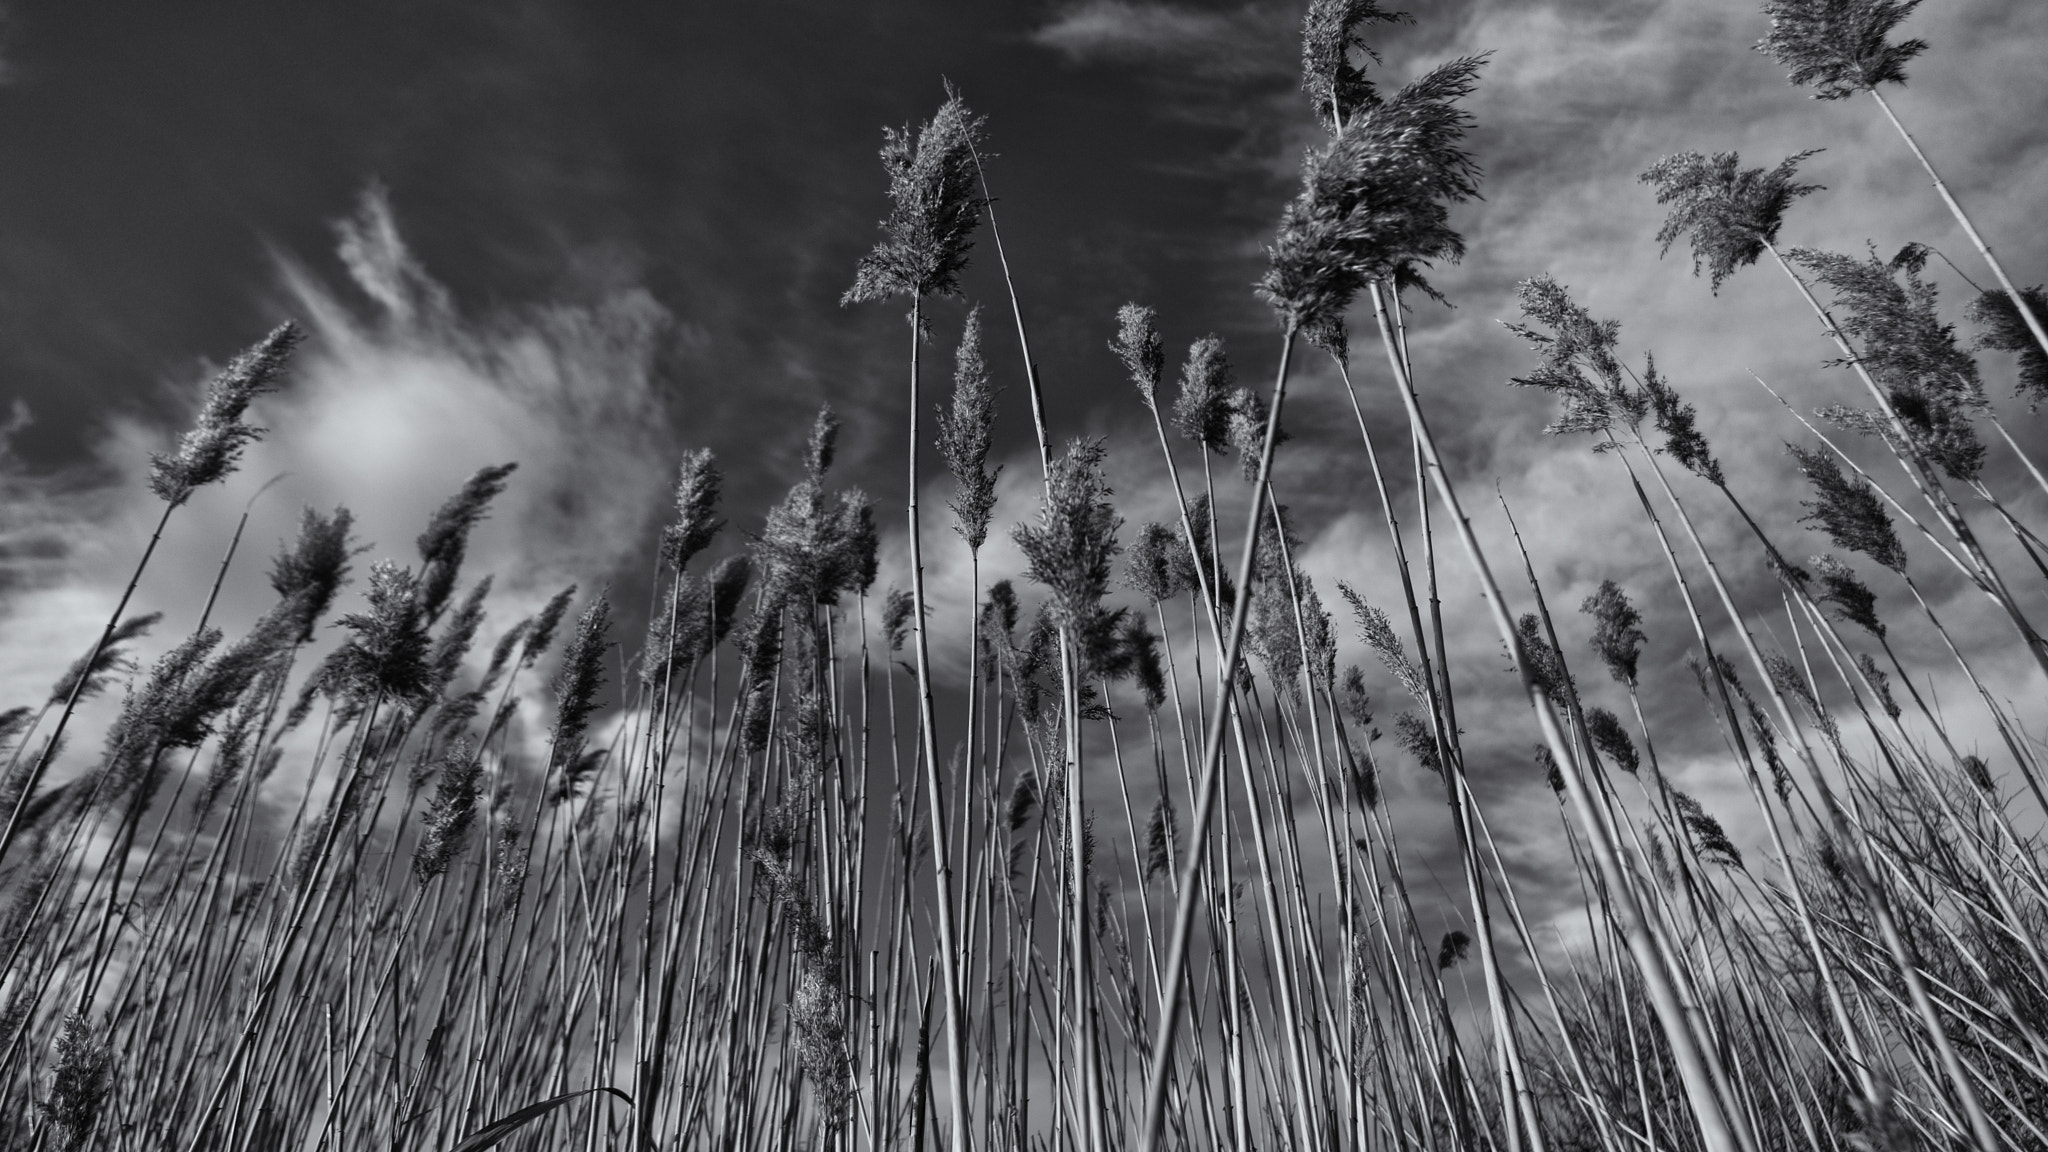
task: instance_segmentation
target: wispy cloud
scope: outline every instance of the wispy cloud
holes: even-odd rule
[[[232,628],[267,606],[265,548],[294,534],[300,506],[349,506],[372,556],[416,563],[411,542],[433,508],[479,467],[516,460],[521,467],[473,537],[466,578],[494,574],[493,627],[503,627],[569,581],[593,588],[622,572],[648,548],[672,464],[672,429],[656,388],[655,364],[670,330],[669,314],[643,290],[617,289],[586,305],[546,303],[466,314],[407,248],[387,196],[373,188],[335,232],[348,284],[327,283],[291,256],[277,258],[280,306],[310,331],[279,393],[259,400],[253,415],[269,429],[226,485],[203,491],[177,513],[132,609],[165,611],[159,643],[191,627],[244,507],[252,517],[215,618]],[[180,429],[125,416],[107,426],[92,463],[53,479],[8,469],[3,579],[10,592],[0,638],[12,657],[0,671],[0,699],[34,701],[70,660],[91,645],[160,509],[142,481],[149,454],[170,444]],[[281,474],[283,480],[252,504],[260,488]]]
[[[1086,0],[1063,9],[1053,20],[1033,32],[1032,41],[1077,62],[1156,61],[1172,65],[1199,77],[1230,80],[1291,78],[1290,67],[1294,53],[1287,6],[1251,5],[1232,10],[1202,10],[1179,4],[1122,0]]]
[[[505,551],[480,550],[478,558],[517,565],[514,584],[609,573],[642,543],[672,463],[671,428],[656,386],[655,364],[671,325],[670,314],[643,289],[611,288],[593,304],[538,304],[467,318],[407,249],[386,198],[373,188],[354,217],[337,225],[338,250],[355,286],[375,304],[367,317],[349,309],[338,292],[289,259],[279,262],[291,309],[307,317],[315,338],[299,369],[299,385],[278,404],[280,433],[268,448],[278,465],[308,468],[334,499],[367,499],[369,524],[418,516],[420,494],[452,490],[474,468],[511,459],[522,464],[499,509]]]
[[[1298,13],[1292,5],[1257,3],[1226,9],[1200,8],[1185,4],[1123,0],[1083,0],[1067,7],[1031,35],[1032,43],[1057,53],[1071,66],[1124,69],[1134,72],[1151,97],[1143,113],[1228,134],[1227,146],[1166,161],[1168,169],[1239,179],[1250,176],[1263,182],[1292,173],[1298,128],[1286,113],[1298,104]]]

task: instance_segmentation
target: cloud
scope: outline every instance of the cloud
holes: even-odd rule
[[[672,325],[669,313],[642,288],[610,288],[593,304],[540,304],[467,319],[405,247],[384,194],[372,189],[355,217],[338,225],[339,252],[353,282],[376,306],[367,319],[353,313],[333,290],[290,259],[279,262],[291,309],[307,317],[315,338],[298,369],[299,385],[278,404],[280,432],[262,449],[280,467],[307,469],[330,498],[366,500],[365,523],[401,525],[420,516],[422,495],[453,490],[476,467],[512,460],[522,465],[496,510],[497,529],[480,534],[476,562],[503,564],[511,590],[539,591],[548,582],[608,575],[644,548],[672,461],[670,422],[658,391],[654,364]]]
[[[350,508],[369,556],[417,564],[412,544],[431,511],[479,467],[513,461],[521,465],[471,540],[464,578],[496,577],[484,642],[570,581],[593,593],[649,550],[672,464],[671,428],[654,367],[672,327],[669,313],[640,288],[609,288],[592,303],[507,306],[468,316],[407,248],[386,194],[373,187],[335,231],[347,284],[330,284],[290,255],[277,258],[280,311],[298,318],[309,332],[278,393],[259,399],[251,414],[269,430],[230,479],[176,511],[129,611],[164,611],[154,644],[165,647],[193,625],[245,508],[250,521],[225,583],[216,621],[233,630],[268,606],[266,545],[295,535],[300,506]],[[10,498],[0,530],[0,577],[8,591],[0,639],[12,656],[0,673],[0,700],[31,703],[98,634],[162,508],[143,484],[149,454],[172,444],[180,429],[121,416],[108,422],[91,463],[59,476],[31,476],[17,465],[0,472]],[[101,730],[89,713],[73,731]],[[171,389],[196,401],[195,384]]]
[[[1292,30],[1280,5],[1252,5],[1228,11],[1199,10],[1172,3],[1135,3],[1128,0],[1086,0],[1063,9],[1057,17],[1032,33],[1032,42],[1055,51],[1075,63],[1152,61],[1187,69],[1204,78],[1232,80],[1290,78],[1293,57]]]
[[[1136,3],[1125,0],[1088,0],[1068,7],[1031,34],[1032,43],[1057,53],[1071,66],[1116,67],[1134,72],[1151,96],[1147,112],[1201,128],[1220,129],[1234,139],[1226,148],[1173,159],[1167,166],[1193,173],[1282,176],[1294,170],[1292,143],[1300,135],[1282,110],[1299,107],[1297,13],[1288,5],[1254,4],[1214,11],[1174,3]]]

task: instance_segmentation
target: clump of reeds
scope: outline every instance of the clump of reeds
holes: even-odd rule
[[[979,151],[986,128],[953,91],[926,124],[884,133],[887,216],[844,301],[906,300],[912,322],[903,588],[882,592],[878,502],[838,481],[840,419],[829,406],[789,438],[800,462],[772,508],[727,511],[710,449],[680,454],[671,520],[649,538],[646,606],[565,588],[529,616],[501,617],[512,573],[471,574],[470,534],[518,473],[489,464],[426,515],[414,552],[365,566],[349,511],[308,512],[267,572],[277,599],[237,636],[206,623],[145,650],[163,617],[128,606],[172,511],[232,474],[298,335],[280,326],[215,379],[192,430],[150,470],[164,509],[119,606],[46,697],[0,709],[7,821],[0,849],[0,1084],[33,1106],[0,1113],[0,1143],[28,1148],[978,1148],[1355,1148],[1383,1152],[2048,1148],[2048,885],[2038,713],[1984,629],[1953,630],[1937,578],[1990,601],[2035,659],[2044,547],[2017,493],[1981,347],[2017,353],[2020,395],[2048,394],[2039,290],[1977,293],[1978,345],[1958,339],[1919,244],[1886,259],[1780,247],[1805,152],[1769,169],[1689,151],[1652,166],[1667,250],[1684,240],[1713,289],[1768,254],[1812,308],[1871,407],[1828,409],[1768,477],[1716,455],[1710,418],[1582,294],[1539,272],[1520,284],[1514,333],[1536,362],[1515,380],[1558,401],[1551,434],[1586,437],[1635,500],[1646,567],[1623,584],[1591,571],[1578,618],[1554,617],[1541,533],[1490,538],[1468,517],[1404,300],[1469,245],[1453,214],[1480,191],[1466,109],[1485,58],[1457,59],[1387,92],[1371,33],[1406,17],[1365,0],[1313,0],[1302,24],[1303,93],[1327,135],[1308,150],[1256,288],[1281,330],[1271,387],[1248,385],[1216,335],[1193,339],[1167,399],[1170,317],[1133,302],[1105,321],[1103,369],[1127,376],[1173,508],[1129,533],[1107,477],[1128,475],[1124,436],[1056,441],[1004,255],[1044,488],[1011,532],[1023,569],[991,572],[1003,366],[989,359],[980,307],[953,308],[992,195]],[[1339,582],[1367,668],[1347,663],[1288,504],[1286,407],[1304,344],[1325,356],[1353,406],[1392,577]],[[1896,38],[1911,1],[1770,0],[1766,49],[1829,101],[1900,83],[1925,44]],[[927,450],[945,462],[970,588],[932,594],[918,505]],[[1467,624],[1443,592],[1449,532],[1479,585],[1504,663],[1471,659]],[[957,320],[952,392],[926,445],[922,347]],[[63,741],[80,700],[122,693],[101,740]],[[1760,513],[1754,489],[1804,481],[1803,518]],[[1564,868],[1538,874],[1525,849],[1551,815]],[[1385,375],[1355,356],[1349,325],[1370,310]],[[1401,422],[1408,460],[1378,441],[1368,403]],[[1710,534],[1698,500],[1725,501],[1744,536]],[[1800,563],[1790,535],[1810,528],[1838,551]],[[1513,545],[1525,580],[1500,580],[1489,559]],[[958,640],[966,677],[930,648]]]

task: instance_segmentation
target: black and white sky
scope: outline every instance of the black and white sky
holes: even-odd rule
[[[793,477],[811,412],[828,401],[848,420],[840,477],[901,508],[903,324],[893,307],[837,304],[884,208],[879,129],[930,116],[949,78],[989,121],[992,187],[1058,436],[1136,436],[1143,413],[1104,346],[1123,301],[1154,305],[1171,348],[1216,331],[1248,380],[1265,379],[1278,346],[1272,319],[1248,288],[1314,125],[1298,92],[1298,4],[1126,1],[695,4],[608,0],[142,4],[13,0],[0,29],[0,402],[11,403],[0,530],[0,703],[28,702],[95,635],[154,514],[140,470],[182,428],[207,372],[286,316],[312,330],[288,387],[257,411],[272,432],[232,483],[195,498],[138,601],[188,627],[237,516],[264,481],[290,473],[256,504],[249,539],[259,551],[290,532],[301,505],[350,505],[378,554],[405,557],[425,515],[479,465],[517,459],[523,466],[472,553],[517,608],[571,580],[635,586],[680,452],[703,444],[719,453],[742,530]],[[1508,494],[1553,600],[1565,613],[1606,576],[1666,602],[1659,560],[1612,463],[1540,434],[1546,403],[1505,384],[1529,359],[1506,331],[1518,279],[1553,273],[1684,388],[1744,494],[1791,535],[1801,493],[1780,445],[1800,430],[1748,377],[1756,371],[1803,408],[1855,399],[1816,325],[1774,269],[1747,269],[1716,294],[1653,244],[1660,211],[1635,176],[1668,152],[1739,150],[1752,165],[1821,147],[1804,172],[1827,189],[1795,207],[1785,241],[1850,252],[1927,241],[1982,279],[1961,235],[1870,101],[1814,102],[1752,46],[1767,28],[1754,0],[1424,0],[1380,44],[1388,84],[1457,54],[1493,53],[1472,107],[1486,199],[1458,212],[1470,256],[1432,275],[1456,308],[1420,303],[1414,315],[1417,378],[1500,567],[1514,569],[1492,490]],[[1903,31],[1931,42],[1895,103],[2019,277],[2048,280],[2039,195],[2048,182],[2048,5],[2034,0],[1927,0]],[[1353,432],[1330,371],[1309,367],[1290,407],[1279,489],[1301,519],[1310,571],[1373,588],[1389,573]],[[1676,769],[1706,796],[1739,795],[1692,707],[1681,617],[1653,607],[1650,662],[1670,689],[1656,706],[1682,730]],[[1004,394],[1002,525],[1032,514],[1028,419],[1008,325],[991,322],[990,359]],[[1998,621],[1925,567],[2001,689],[2019,700],[2048,698]],[[1471,717],[1505,758],[1493,784],[1505,812],[1540,814],[1553,800],[1526,770],[1526,714]],[[1110,465],[1129,521],[1165,517],[1164,476],[1138,440]],[[1766,576],[1719,505],[1694,495],[1736,578],[1767,604]],[[2048,450],[2039,422],[2009,400],[2012,363],[1989,354],[1985,377],[2024,442]],[[1497,642],[1479,630],[1453,640],[1478,693],[1502,677]],[[963,286],[970,299],[1008,307],[985,233]],[[963,561],[933,537],[940,609],[966,598]],[[2002,455],[1992,481],[2038,517],[2044,507]],[[941,306],[930,363],[946,364],[964,304]],[[1398,415],[1370,367],[1361,378],[1376,423],[1391,435]],[[229,602],[262,603],[260,563],[232,575]],[[1447,566],[1454,619],[1477,615],[1473,588]],[[1936,265],[1955,320],[1969,288]],[[886,551],[901,572],[902,532],[892,512]],[[1016,565],[1000,529],[989,567]]]

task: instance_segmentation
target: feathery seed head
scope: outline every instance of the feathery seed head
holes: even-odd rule
[[[1690,834],[1704,862],[1737,869],[1743,868],[1742,856],[1717,820],[1705,812],[1702,806],[1689,794],[1673,789],[1672,796],[1683,825]]]
[[[1100,467],[1105,452],[1101,443],[1076,439],[1069,444],[1067,452],[1053,463],[1037,523],[1018,525],[1012,533],[1027,560],[1027,576],[1051,589],[1053,620],[1077,636],[1088,634],[1103,614],[1101,602],[1109,587],[1112,560],[1120,548],[1116,536],[1123,522],[1109,501],[1111,493]]]
[[[975,153],[985,121],[973,115],[949,85],[948,98],[931,120],[913,133],[912,128],[885,129],[881,160],[890,182],[891,211],[879,225],[884,236],[858,264],[854,284],[841,296],[842,305],[896,297],[957,294],[957,276],[966,264],[972,234],[985,201],[979,196]]]
[[[90,1020],[82,1014],[67,1015],[55,1045],[56,1064],[52,1072],[48,1096],[39,1106],[45,1117],[61,1134],[62,1148],[70,1152],[86,1147],[113,1085],[113,1054],[109,1046],[96,1042]]]
[[[1108,345],[1125,367],[1148,409],[1156,409],[1156,393],[1163,374],[1163,343],[1156,326],[1156,315],[1153,309],[1133,303],[1125,303],[1118,312],[1119,333]]]
[[[819,413],[808,445],[806,474],[770,512],[755,548],[767,577],[784,596],[802,604],[835,604],[840,591],[865,589],[874,579],[877,537],[869,498],[857,488],[829,497],[823,487],[824,474],[831,462],[839,421],[828,407]]]
[[[1376,810],[1380,803],[1380,795],[1377,764],[1369,749],[1359,749],[1347,743],[1343,750],[1353,795],[1369,810]],[[1368,734],[1370,739],[1377,739],[1379,734],[1375,729]]]
[[[862,489],[850,488],[839,494],[837,520],[833,534],[834,543],[826,569],[826,587],[833,590],[833,594],[824,598],[824,603],[836,602],[836,593],[844,590],[863,596],[871,588],[878,574],[879,534],[870,497]]]
[[[1585,308],[1573,301],[1564,287],[1547,275],[1524,280],[1516,290],[1523,314],[1546,331],[1510,322],[1504,326],[1531,344],[1544,357],[1539,368],[1528,376],[1511,378],[1511,385],[1540,387],[1561,401],[1562,411],[1545,429],[1552,434],[1603,431],[1618,418],[1632,424],[1646,412],[1647,397],[1637,396],[1628,385],[1615,351],[1618,344],[1619,322],[1595,320]]]
[[[412,859],[414,873],[422,884],[444,873],[464,848],[476,815],[477,805],[483,789],[481,758],[474,753],[466,740],[457,740],[441,760],[435,795],[425,815],[423,831]]]
[[[1647,638],[1641,629],[1642,617],[1621,587],[1612,580],[1603,580],[1599,589],[1582,603],[1581,611],[1596,618],[1591,645],[1617,682],[1631,686],[1636,683],[1641,648]]]
[[[1562,795],[1567,790],[1567,783],[1560,766],[1547,745],[1535,745],[1534,755],[1537,766],[1543,773],[1546,784],[1555,794]]]
[[[418,578],[412,571],[386,559],[372,566],[366,591],[369,611],[342,616],[336,623],[352,634],[330,658],[331,684],[361,703],[381,694],[412,706],[425,702],[433,688],[429,656],[430,640],[423,617]]]
[[[1188,514],[1193,533],[1192,546],[1189,551],[1191,567],[1188,585],[1192,590],[1200,585],[1196,572],[1206,576],[1209,589],[1219,607],[1235,603],[1234,579],[1225,570],[1213,531],[1213,506],[1210,494],[1203,492],[1190,502]]]
[[[0,713],[0,752],[5,752],[11,749],[16,740],[26,729],[35,714],[35,710],[27,706],[17,706]]]
[[[1036,776],[1029,772],[1022,772],[1012,787],[1006,807],[1006,827],[1012,832],[1021,829],[1037,808],[1039,792]]]
[[[1632,775],[1639,773],[1640,758],[1629,734],[1614,713],[1604,708],[1595,707],[1586,713],[1587,732],[1597,749],[1606,755],[1622,770]]]
[[[844,423],[827,403],[818,410],[806,442],[805,465],[807,478],[819,483],[830,469],[835,457],[837,437]]]
[[[1937,310],[1937,288],[1920,276],[1926,249],[1913,244],[1888,263],[1871,250],[1866,260],[1809,249],[1793,249],[1787,258],[1807,269],[1832,292],[1843,317],[1840,327],[1860,345],[1859,361],[1887,393],[1892,407],[1913,440],[1910,449],[1938,463],[1951,477],[1967,483],[1981,472],[1986,451],[1970,424],[1971,413],[1989,406],[1974,359],[1958,346],[1953,326],[1941,322]]]
[[[445,691],[460,671],[462,662],[472,645],[484,615],[484,602],[492,587],[492,577],[487,575],[477,583],[449,619],[434,647],[428,662],[433,672],[432,681],[437,691]]]
[[[1959,403],[1982,407],[1985,402],[1976,363],[1956,342],[1953,326],[1942,323],[1938,315],[1938,289],[1919,274],[1926,258],[1924,246],[1912,245],[1888,262],[1871,249],[1864,259],[1807,248],[1795,248],[1786,255],[1834,292],[1836,306],[1844,311],[1841,328],[1862,346],[1861,361],[1888,388],[1915,384]]]
[[[1367,284],[1408,274],[1416,264],[1463,257],[1464,240],[1448,223],[1450,206],[1478,197],[1478,168],[1462,144],[1472,117],[1455,103],[1473,91],[1484,56],[1457,59],[1433,70],[1390,97],[1361,111],[1337,138],[1305,156],[1301,190],[1284,211],[1257,292],[1277,312],[1284,327],[1326,332]]]
[[[125,696],[120,714],[107,731],[101,768],[103,782],[96,787],[100,805],[109,805],[147,779],[150,788],[167,730],[188,712],[188,688],[200,675],[207,657],[223,638],[219,628],[209,628],[193,633],[155,661],[148,676]]]
[[[1452,930],[1444,935],[1441,941],[1436,966],[1439,972],[1446,971],[1466,958],[1469,953],[1470,937],[1461,930]]]
[[[1534,613],[1526,613],[1518,620],[1517,635],[1522,657],[1532,678],[1553,700],[1561,700],[1573,686],[1567,670],[1560,655],[1548,642],[1540,620]]]
[[[552,735],[553,752],[550,766],[572,764],[580,755],[589,720],[597,705],[597,694],[603,686],[605,655],[609,648],[610,604],[601,593],[578,619],[574,633],[564,651],[561,666],[551,686],[557,702],[557,716]]]
[[[1313,682],[1326,689],[1334,683],[1337,640],[1331,615],[1325,608],[1310,576],[1304,571],[1297,578],[1301,630],[1305,647],[1304,654]]]
[[[1323,350],[1341,365],[1348,365],[1348,331],[1341,317],[1323,313],[1311,318],[1301,329],[1301,335],[1312,346]]]
[[[1241,473],[1248,484],[1256,481],[1264,449],[1266,429],[1270,413],[1267,404],[1259,393],[1246,386],[1238,386],[1230,396],[1227,411],[1227,435],[1230,446],[1238,455]],[[1284,429],[1275,429],[1274,442],[1276,446],[1291,438]]]
[[[723,525],[716,512],[722,489],[722,476],[711,450],[700,448],[686,453],[678,469],[678,477],[674,492],[675,522],[664,529],[661,542],[662,558],[672,568],[679,571],[696,555],[709,545]]]
[[[1697,412],[1693,405],[1681,399],[1676,391],[1657,371],[1652,357],[1648,362],[1642,380],[1642,391],[1655,418],[1656,427],[1666,438],[1662,449],[1689,471],[1717,487],[1725,486],[1725,476],[1707,440],[1697,427]]]
[[[246,445],[260,439],[264,430],[243,422],[248,404],[257,396],[275,390],[277,378],[303,334],[295,324],[287,321],[233,360],[209,385],[207,396],[193,428],[182,437],[175,455],[152,454],[149,482],[153,492],[172,506],[182,504],[195,489],[225,478],[233,472]]]
[[[1353,722],[1368,732],[1372,731],[1373,717],[1370,698],[1366,689],[1362,670],[1356,665],[1349,665],[1342,679],[1339,702],[1346,716]]]
[[[1396,739],[1403,749],[1416,758],[1420,765],[1433,775],[1442,776],[1443,768],[1435,736],[1428,723],[1412,711],[1404,711],[1395,717]]]
[[[1966,315],[1981,328],[1975,347],[2015,353],[2018,358],[2018,386],[2014,394],[2028,396],[2030,407],[2036,407],[2048,398],[2048,355],[2034,338],[2012,297],[2000,288],[1983,291],[1972,303]],[[2048,293],[2039,285],[2022,289],[2022,299],[2036,318],[2048,318]]]
[[[1764,0],[1763,12],[1772,19],[1771,32],[1754,46],[1790,69],[1787,80],[1796,87],[1813,86],[1815,99],[1836,100],[1888,83],[1906,84],[1905,63],[1924,52],[1929,44],[1917,38],[1890,44],[1888,37],[1917,7],[1922,0]]]
[[[910,623],[914,610],[914,602],[910,593],[900,588],[891,588],[885,597],[881,622],[883,633],[891,652],[900,651],[908,635]]]
[[[1901,714],[1901,709],[1891,694],[1889,687],[1889,676],[1877,666],[1874,659],[1867,653],[1859,653],[1856,661],[1859,668],[1876,694],[1880,706],[1891,719],[1897,720]]]
[[[1230,401],[1232,370],[1221,339],[1213,334],[1191,343],[1172,412],[1174,425],[1184,437],[1218,453],[1226,451],[1229,440]]]
[[[1862,554],[1895,572],[1903,572],[1906,558],[1881,497],[1864,481],[1846,478],[1831,454],[1787,444],[1787,450],[1797,460],[1800,471],[1813,485],[1817,499],[1801,503],[1810,513],[1801,520],[1821,527],[1838,548]]]
[[[528,874],[529,855],[521,822],[515,816],[503,815],[496,818],[494,855],[496,862],[491,884],[492,911],[494,920],[516,919],[523,900]]]
[[[1640,181],[1657,187],[1657,203],[1672,207],[1656,237],[1664,254],[1681,238],[1690,237],[1695,276],[1703,266],[1708,270],[1714,292],[1731,273],[1754,262],[1775,241],[1786,210],[1794,200],[1821,189],[1820,185],[1798,184],[1793,178],[1800,163],[1820,150],[1809,150],[1785,159],[1774,169],[1742,169],[1737,152],[1719,153],[1710,158],[1692,150],[1664,158],[1641,175]]]
[[[1361,640],[1379,656],[1385,665],[1418,704],[1429,706],[1429,693],[1420,671],[1406,656],[1405,649],[1385,611],[1367,603],[1348,583],[1339,581],[1338,589],[1353,611]]]
[[[1156,711],[1166,701],[1166,686],[1164,669],[1160,657],[1157,637],[1150,631],[1142,615],[1130,614],[1123,617],[1120,640],[1130,655],[1132,674],[1147,709]]]
[[[714,567],[710,579],[710,594],[708,600],[708,611],[711,617],[708,635],[700,643],[699,656],[705,655],[727,636],[738,617],[741,601],[753,575],[753,565],[748,556],[742,554],[729,557]]]
[[[505,630],[492,647],[492,660],[483,671],[483,683],[495,685],[506,669],[522,640],[526,640],[526,629],[532,626],[532,617],[527,617]]]
[[[184,683],[176,708],[171,711],[160,729],[164,747],[196,748],[213,734],[218,718],[237,703],[267,673],[274,676],[282,673],[281,661],[287,657],[294,646],[298,613],[294,604],[287,602],[275,606],[253,625],[249,632],[228,646],[198,670]]]
[[[1144,867],[1145,877],[1149,879],[1169,871],[1172,861],[1178,856],[1179,830],[1169,797],[1162,794],[1154,805],[1148,821]]]
[[[990,384],[981,346],[980,307],[970,310],[956,356],[955,384],[950,413],[942,409],[937,414],[937,446],[959,488],[950,506],[956,515],[956,529],[974,553],[984,544],[996,499],[996,482],[1001,469],[989,470],[986,462],[991,449],[995,394]]]
[[[299,642],[311,641],[319,618],[325,615],[339,589],[347,582],[350,558],[363,550],[351,546],[352,513],[345,507],[337,507],[331,516],[324,517],[309,507],[302,511],[300,532],[296,544],[275,556],[268,581],[281,598],[295,599],[304,612]]]
[[[650,616],[639,662],[638,678],[645,688],[656,691],[667,689],[703,646],[710,624],[706,584],[686,572],[671,578],[667,596],[661,598]]]
[[[1126,583],[1154,604],[1183,593],[1193,576],[1185,545],[1177,532],[1157,522],[1145,524],[1133,545],[1127,571]]]
[[[1864,629],[1881,640],[1886,634],[1885,624],[1876,616],[1874,607],[1876,596],[1846,564],[1831,556],[1817,556],[1811,561],[1824,589],[1818,599],[1832,606],[1839,617]]]
[[[1011,645],[1020,614],[1020,608],[1013,586],[1008,579],[996,581],[989,589],[983,610],[982,629],[984,636],[1000,641],[1006,649]]]
[[[247,767],[261,726],[268,717],[273,690],[282,682],[284,670],[282,662],[274,662],[265,672],[259,685],[244,696],[217,743],[214,762],[200,791],[194,800],[194,810],[203,822],[221,795],[240,778]]]
[[[145,635],[162,618],[159,612],[124,618],[108,636],[97,652],[81,656],[52,687],[47,703],[57,705],[71,699],[75,690],[80,701],[98,694],[113,676],[133,670],[134,664],[127,656],[124,645]],[[24,718],[30,714],[25,710],[20,710]]]
[[[454,588],[460,567],[465,557],[468,537],[475,524],[483,518],[489,504],[503,489],[516,462],[481,468],[465,482],[461,489],[438,509],[416,543],[423,561],[419,593],[423,615],[429,623],[438,618]]]
[[[1277,576],[1258,581],[1253,594],[1245,641],[1246,648],[1262,662],[1275,691],[1298,703],[1303,655],[1293,607],[1284,578]]]
[[[1835,733],[1835,725],[1830,714],[1819,703],[1816,691],[1799,665],[1782,653],[1774,651],[1764,654],[1765,670],[1774,689],[1783,696],[1800,701],[1824,732],[1832,737]]]
[[[554,635],[577,590],[577,586],[570,585],[550,599],[531,621],[531,625],[526,631],[519,661],[522,667],[531,667],[550,646]]]
[[[1319,120],[1333,133],[1347,129],[1358,114],[1381,102],[1374,84],[1365,78],[1363,62],[1354,62],[1359,56],[1378,65],[1381,57],[1363,37],[1369,25],[1413,22],[1407,13],[1383,10],[1374,0],[1311,0],[1302,23],[1302,88]]]

